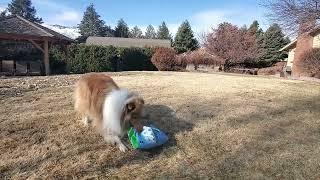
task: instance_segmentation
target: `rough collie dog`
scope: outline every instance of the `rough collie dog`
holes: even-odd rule
[[[143,112],[144,100],[138,94],[129,91],[125,89],[119,88],[112,78],[102,73],[90,73],[83,75],[77,83],[75,89],[75,110],[81,114],[83,122],[86,126],[92,124],[108,143],[115,144],[119,147],[120,151],[124,152],[128,149],[121,140],[130,126],[134,126],[138,131],[142,131],[143,126],[140,121]]]

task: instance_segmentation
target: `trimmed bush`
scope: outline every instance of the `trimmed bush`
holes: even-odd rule
[[[303,69],[305,73],[302,75],[306,76],[320,78],[320,48],[315,48],[311,50],[304,53],[302,56],[301,64],[300,64]]]
[[[175,60],[175,65],[181,67],[181,69],[185,69],[188,63],[188,55],[187,57],[186,53],[184,53],[182,54],[176,55]]]
[[[207,52],[207,50],[203,49],[197,49],[199,50],[191,51],[188,55],[187,53],[187,57],[188,63],[196,65],[204,64],[207,65],[222,65],[224,64],[224,60],[218,57],[219,56],[212,55]]]
[[[78,73],[95,72],[116,71],[115,66],[117,59],[117,53],[116,48],[115,48],[111,46],[106,47],[98,46],[93,46],[79,45],[73,44],[75,45],[71,45],[68,49],[68,55],[67,59],[68,69],[71,73]]]
[[[147,48],[118,48],[118,63],[117,70],[124,71],[141,71],[145,70],[149,71],[156,70],[155,66],[151,63],[151,58],[153,53],[153,49]]]
[[[262,68],[258,70],[258,75],[275,75],[279,73],[283,72],[283,69],[286,64],[286,62],[279,62],[275,63],[272,67]]]
[[[50,65],[51,73],[54,74],[64,74],[68,73],[67,64],[66,58],[67,60],[66,52],[61,49],[61,48],[54,46],[50,48],[49,56],[50,60]]]
[[[145,70],[147,71],[156,70],[155,66],[151,62],[151,58],[154,51],[152,48],[116,48],[112,46],[91,46],[72,44],[68,49],[68,53],[67,60],[68,70],[72,73],[100,72],[113,71],[140,71]]]
[[[152,62],[156,67],[159,71],[171,71],[175,70],[177,65],[175,59],[176,53],[173,49],[169,48],[157,48],[154,53],[151,60]]]

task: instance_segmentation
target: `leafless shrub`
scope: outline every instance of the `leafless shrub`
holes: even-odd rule
[[[175,59],[176,53],[173,49],[169,48],[157,48],[154,53],[151,60],[152,62],[156,67],[159,71],[171,71],[175,70],[176,63]]]
[[[301,65],[304,70],[306,76],[314,77],[319,78],[320,78],[320,48],[316,48],[314,49],[313,49],[304,53],[302,56]]]
[[[282,72],[284,67],[286,64],[286,62],[278,62],[276,63],[271,67],[263,68],[262,68],[258,70],[258,75],[274,75],[278,73],[281,73]]]

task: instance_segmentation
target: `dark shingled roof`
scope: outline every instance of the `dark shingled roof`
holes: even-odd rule
[[[171,47],[171,43],[170,40],[152,39],[141,39],[129,38],[109,37],[99,37],[89,36],[86,41],[86,45],[99,45],[106,46],[125,47],[139,47],[143,48],[144,47],[166,47],[170,48]]]
[[[63,41],[73,42],[73,40],[61,34],[43,26],[39,24],[35,23],[33,23],[21,17],[16,15],[14,15],[1,19],[0,20],[0,34],[13,35],[21,35],[37,37],[43,38],[41,37],[47,37],[52,40]]]

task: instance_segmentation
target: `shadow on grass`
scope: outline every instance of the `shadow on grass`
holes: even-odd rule
[[[174,110],[167,106],[163,105],[146,105],[145,108],[147,116],[143,121],[146,126],[151,124],[158,128],[167,134],[169,138],[168,142],[162,146],[149,150],[133,150],[121,156],[116,160],[112,160],[112,163],[109,162],[107,166],[120,167],[128,163],[132,164],[133,163],[141,163],[155,158],[161,154],[165,156],[172,156],[177,149],[176,147],[177,143],[175,138],[175,134],[186,131],[191,131],[194,125],[191,122],[177,117]]]
[[[320,145],[319,141],[320,137],[320,130],[319,119],[316,118],[317,114],[320,114],[320,95],[315,97],[297,98],[289,103],[280,108],[270,108],[266,113],[271,117],[267,118],[259,112],[255,112],[230,120],[233,124],[230,124],[231,128],[241,127],[249,125],[253,125],[257,126],[257,130],[252,134],[248,134],[248,140],[242,144],[240,148],[235,151],[225,154],[223,159],[217,164],[215,176],[223,179],[244,178],[262,179],[266,178],[287,179],[317,179],[320,175],[319,171],[320,167],[319,163],[320,159]]]
[[[93,157],[97,157],[96,152],[103,152],[104,148],[110,150],[102,155],[102,160],[98,158],[94,159],[93,163],[87,162],[83,164],[79,163],[77,168],[64,169],[63,172],[58,171],[50,173],[50,176],[57,175],[62,177],[72,174],[80,177],[90,174],[104,174],[115,168],[120,168],[127,165],[138,164],[145,164],[157,158],[164,157],[170,157],[174,155],[178,149],[176,144],[175,134],[180,132],[192,130],[193,124],[183,119],[178,118],[175,113],[174,110],[167,106],[161,105],[146,105],[146,111],[149,116],[144,121],[146,125],[152,124],[165,132],[169,136],[169,140],[164,146],[147,151],[135,150],[130,150],[125,153],[121,153],[117,147],[112,147],[105,143],[101,137],[93,132],[95,130],[83,128],[80,124],[73,127],[79,131],[76,134],[65,132],[62,139],[57,138],[57,143],[61,144],[51,150],[51,147],[47,147],[47,151],[44,156],[37,155],[22,162],[17,160],[15,163],[7,163],[0,167],[0,179],[2,178],[11,177],[18,173],[22,177],[26,177],[31,176],[33,172],[38,171],[43,167],[46,162],[68,162],[73,159],[80,159],[88,154]],[[53,131],[52,126],[48,126],[38,123],[34,127],[31,121],[29,126],[24,125],[26,129],[22,136],[28,138],[30,141],[24,143],[29,143],[40,149],[46,145],[47,137],[46,135],[47,131]],[[11,130],[14,135],[19,131],[19,125],[13,125]],[[60,147],[63,142],[70,144],[68,146]],[[37,174],[41,176],[45,175],[46,170]],[[56,117],[47,117],[49,122]],[[86,168],[78,168],[89,164],[91,165]],[[42,117],[41,122],[46,122]],[[66,128],[71,128],[69,124]]]

